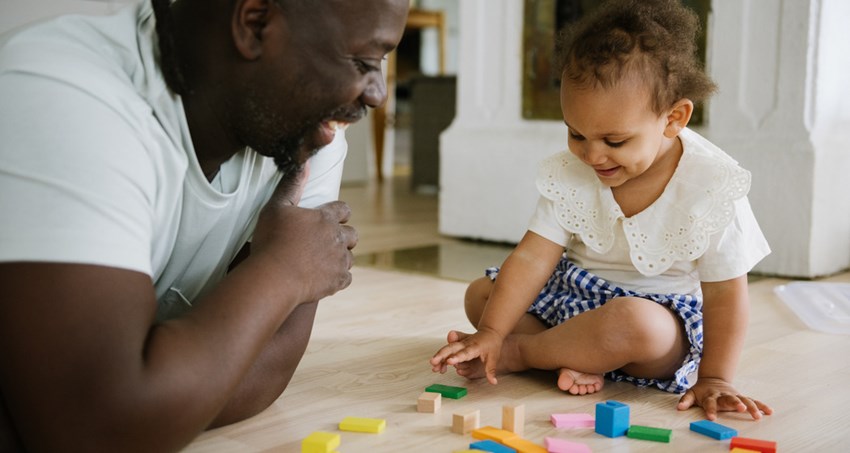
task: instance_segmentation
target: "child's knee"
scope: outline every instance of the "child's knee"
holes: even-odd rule
[[[488,277],[482,277],[471,282],[466,291],[464,301],[465,312],[468,318],[473,325],[477,326],[487,302],[493,283]]]
[[[615,332],[618,343],[634,345],[651,355],[658,351],[668,350],[675,343],[681,329],[676,314],[667,308],[651,300],[639,298],[619,298],[608,302],[605,306],[610,310],[606,318],[610,322],[606,330]]]

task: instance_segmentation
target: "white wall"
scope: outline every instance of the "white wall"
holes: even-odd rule
[[[721,89],[708,105],[707,125],[697,130],[725,149],[753,173],[752,206],[774,252],[756,268],[756,272],[814,278],[850,267],[850,102],[850,85],[846,76],[850,73],[850,3],[842,0],[743,0],[714,2],[708,30],[708,70]],[[441,138],[440,232],[447,235],[516,242],[524,232],[537,195],[532,185],[538,160],[565,147],[565,130],[558,121],[525,121],[520,117],[521,81],[522,3],[508,0],[466,0],[461,3],[461,40],[459,56],[458,117]]]

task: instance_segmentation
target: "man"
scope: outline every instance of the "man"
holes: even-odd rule
[[[275,401],[287,385],[307,345],[318,300],[348,286],[356,232],[346,224],[350,209],[336,200],[346,145],[337,125],[360,120],[367,107],[377,107],[386,96],[380,62],[400,41],[407,12],[408,0],[177,0],[152,0],[107,17],[66,17],[3,38],[0,50],[0,328],[0,450],[165,451],[184,447],[202,430],[251,417]]]

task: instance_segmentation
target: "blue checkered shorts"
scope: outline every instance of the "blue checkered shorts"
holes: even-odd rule
[[[628,290],[618,287],[595,275],[571,263],[563,256],[555,271],[528,310],[532,314],[551,327],[558,325],[570,318],[586,311],[600,307],[613,298],[622,297],[638,297],[651,300],[668,308],[678,315],[684,326],[690,345],[689,352],[672,380],[638,378],[616,370],[606,373],[605,377],[614,381],[626,381],[641,387],[653,386],[672,393],[683,393],[694,384],[687,377],[697,370],[703,346],[702,301],[694,295],[664,294],[647,294]],[[486,274],[491,280],[495,280],[500,268],[493,267],[486,270]]]

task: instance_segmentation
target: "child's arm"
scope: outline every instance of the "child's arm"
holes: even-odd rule
[[[478,332],[457,342],[448,344],[439,350],[430,361],[434,370],[444,371],[447,365],[453,365],[479,358],[484,362],[487,379],[492,383],[496,383],[495,373],[504,339],[512,330],[534,300],[552,274],[563,253],[563,247],[529,230],[501,267],[490,298],[487,303],[478,326]]]
[[[720,282],[702,282],[703,298],[704,350],[698,373],[698,382],[679,400],[678,409],[685,410],[696,404],[704,409],[709,420],[716,420],[718,411],[749,412],[754,419],[760,419],[763,413],[770,415],[773,410],[764,403],[741,394],[733,387],[732,383],[743,345],[749,318],[749,308],[747,275]]]

